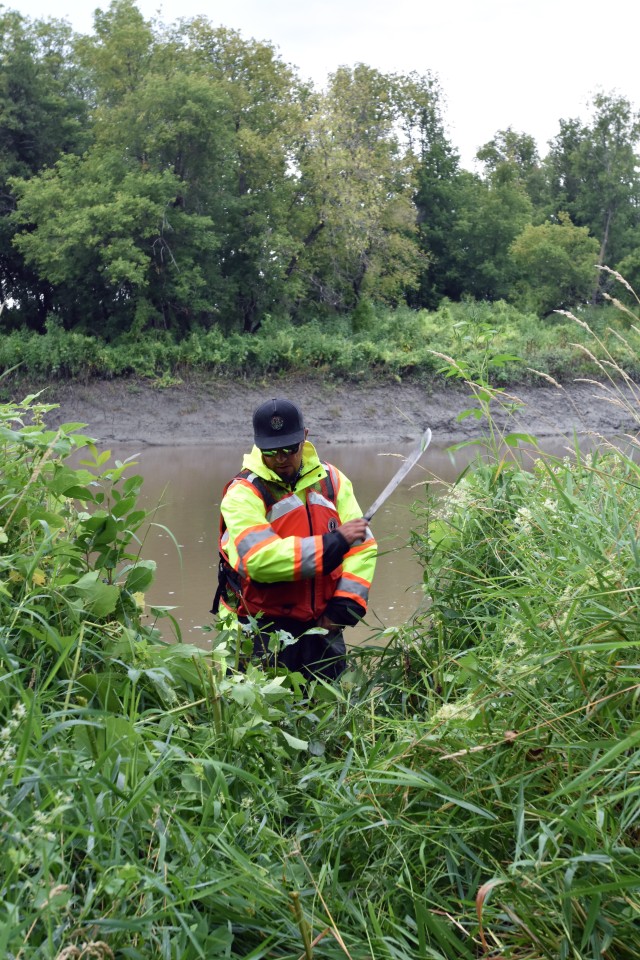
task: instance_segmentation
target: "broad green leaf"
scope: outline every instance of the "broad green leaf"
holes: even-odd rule
[[[525,443],[538,446],[538,442],[534,435],[524,433],[509,433],[503,438],[506,445],[510,447],[516,447],[521,443]]]
[[[295,737],[283,730],[280,730],[280,732],[283,736],[289,745],[294,749],[302,751],[307,750],[309,746],[308,741]]]
[[[132,593],[141,592],[145,592],[153,581],[156,571],[156,562],[151,560],[145,560],[137,563],[134,568],[128,571],[125,583],[126,589]]]
[[[72,591],[80,594],[82,598],[84,607],[97,617],[105,617],[114,612],[119,597],[120,591],[117,586],[103,583],[99,576],[99,572],[93,571],[86,574],[70,587]]]

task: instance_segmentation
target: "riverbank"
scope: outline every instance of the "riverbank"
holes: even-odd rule
[[[438,385],[373,383],[359,384],[292,379],[256,384],[246,382],[201,379],[160,388],[147,381],[133,380],[99,380],[82,383],[57,382],[13,388],[14,399],[20,400],[29,392],[41,389],[40,400],[59,405],[45,417],[50,427],[69,422],[86,423],[86,432],[101,443],[142,443],[161,446],[212,444],[234,441],[251,443],[251,415],[256,406],[271,396],[285,396],[297,402],[304,411],[312,440],[324,444],[368,444],[412,441],[429,425],[441,442],[456,442],[482,435],[482,425],[475,416],[458,417],[470,408],[478,408],[468,388],[457,384]],[[607,388],[595,383],[573,382],[560,387],[546,383],[537,387],[520,387],[504,392],[505,403],[517,402],[520,408],[512,416],[496,408],[495,421],[504,430],[527,432],[539,438],[564,437],[594,433],[606,435],[636,433],[640,427],[640,390]]]

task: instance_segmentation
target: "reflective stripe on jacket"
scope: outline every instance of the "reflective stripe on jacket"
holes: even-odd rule
[[[369,529],[365,541],[348,549],[339,565],[327,573],[323,572],[325,549],[323,535],[333,533],[344,521],[363,516],[348,478],[334,466],[321,464],[312,443],[305,442],[301,475],[292,488],[267,468],[257,446],[244,458],[243,469],[266,481],[273,502],[266,503],[250,476],[236,477],[228,487],[220,506],[224,530],[219,547],[241,578],[242,590],[239,614],[280,616],[311,623],[321,617],[331,599],[343,599],[365,613],[376,560],[377,546]],[[325,482],[329,468],[332,483]],[[329,499],[327,491],[333,488],[333,499]]]

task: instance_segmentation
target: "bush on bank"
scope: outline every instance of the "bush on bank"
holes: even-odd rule
[[[637,957],[640,950],[640,816],[638,699],[640,470],[631,450],[539,462],[531,472],[497,455],[461,478],[445,495],[418,505],[414,539],[432,604],[428,616],[371,638],[337,686],[300,687],[295,677],[235,670],[237,636],[223,629],[211,650],[161,642],[154,623],[171,610],[147,607],[144,596],[155,570],[143,557],[146,524],[157,521],[136,506],[141,481],[132,464],[114,463],[72,424],[48,431],[47,408],[32,399],[0,406],[0,600],[0,949],[7,958],[311,958],[444,958]]]
[[[436,354],[452,355],[476,378],[483,376],[487,348],[504,357],[499,373],[493,372],[494,383],[515,383],[534,376],[530,368],[559,379],[595,375],[597,367],[583,348],[590,336],[573,320],[557,313],[543,321],[503,302],[491,304],[468,300],[462,303],[444,302],[435,312],[372,308],[356,317],[292,324],[269,317],[254,335],[226,334],[218,327],[195,331],[178,342],[167,333],[125,335],[112,342],[64,329],[50,321],[44,335],[23,330],[11,331],[0,339],[0,371],[13,371],[30,380],[108,378],[126,376],[148,377],[163,385],[200,373],[222,377],[261,377],[279,374],[318,375],[340,379],[430,379],[441,374],[442,362]],[[629,318],[610,307],[584,308],[578,317],[607,339],[609,350],[632,376],[637,370],[637,354],[624,340],[636,336]]]

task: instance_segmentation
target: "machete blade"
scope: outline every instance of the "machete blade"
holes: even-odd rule
[[[373,503],[364,514],[364,518],[369,522],[373,516],[382,505],[394,491],[409,472],[418,461],[427,449],[431,441],[432,435],[431,429],[427,428],[420,440],[419,446],[404,460],[399,469]]]

